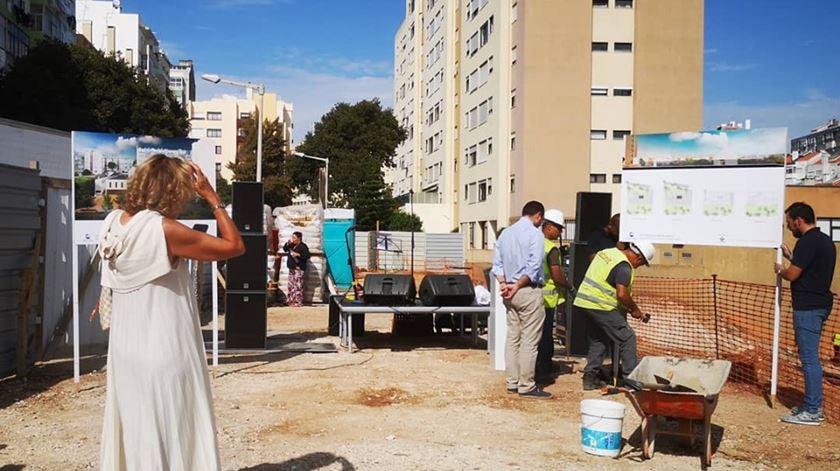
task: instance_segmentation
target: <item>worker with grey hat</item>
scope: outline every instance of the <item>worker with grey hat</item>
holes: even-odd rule
[[[595,255],[576,294],[574,305],[584,310],[593,327],[588,332],[589,349],[583,379],[583,390],[598,389],[601,385],[597,373],[600,368],[612,342],[618,343],[618,347],[622,373],[626,378],[637,365],[636,337],[626,318],[628,311],[633,318],[647,322],[650,316],[643,314],[633,299],[632,292],[635,269],[643,265],[648,265],[654,259],[655,251],[653,244],[646,242],[630,242],[624,249],[614,248],[602,250]]]
[[[563,212],[557,209],[550,209],[545,212],[542,229],[545,240],[545,254],[543,262],[543,271],[545,282],[543,290],[545,317],[536,363],[536,376],[540,379],[547,379],[553,373],[554,337],[554,326],[556,314],[566,299],[565,292],[573,287],[568,280],[562,266],[562,259],[557,242],[561,239],[563,230],[565,226],[565,218]]]

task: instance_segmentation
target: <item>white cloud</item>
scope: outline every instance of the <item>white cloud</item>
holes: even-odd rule
[[[125,138],[120,136],[115,143],[115,147],[118,154],[129,148],[137,147],[137,138],[133,137],[129,138]]]
[[[709,48],[704,50],[704,54],[710,55],[708,54],[714,54],[718,52],[718,49],[716,48]]]
[[[708,65],[709,70],[712,72],[741,72],[751,70],[756,68],[757,64],[753,63],[749,63],[733,64],[718,62],[710,62]]]
[[[806,91],[806,97],[802,100],[783,103],[761,104],[744,104],[733,101],[708,103],[704,106],[704,117],[707,128],[713,128],[720,123],[750,119],[753,128],[777,127],[787,127],[789,137],[793,138],[807,134],[812,129],[834,117],[840,116],[840,95],[828,96]]]
[[[294,139],[296,144],[300,143],[307,132],[312,130],[315,123],[338,102],[353,103],[364,99],[379,98],[385,108],[393,105],[393,77],[389,75],[363,74],[356,76],[339,70],[321,71],[299,66],[274,65],[265,67],[265,72],[259,76],[245,77],[225,76],[228,78],[265,84],[267,90],[278,94],[281,99],[293,105]],[[197,98],[202,101],[227,94],[244,95],[243,90],[233,87],[211,84],[205,81],[200,81],[197,85]]]
[[[673,142],[679,142],[698,139],[700,137],[700,133],[694,132],[677,132],[669,135],[669,140]]]
[[[162,139],[158,137],[152,136],[142,136],[138,139],[141,144],[158,146],[162,144]]]

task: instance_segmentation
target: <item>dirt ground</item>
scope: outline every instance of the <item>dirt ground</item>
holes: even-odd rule
[[[380,315],[367,317],[367,329],[378,331],[356,339],[361,350],[355,353],[293,353],[223,356],[212,381],[221,456],[224,470],[467,470],[602,469],[679,470],[700,468],[699,450],[668,436],[657,440],[657,453],[651,461],[641,461],[638,436],[639,419],[624,398],[610,397],[628,405],[623,435],[628,440],[618,460],[587,455],[580,450],[579,403],[582,398],[599,396],[597,392],[582,394],[579,373],[560,374],[546,389],[555,395],[551,400],[527,400],[506,394],[501,373],[491,370],[489,356],[483,348],[472,349],[468,338],[446,335],[409,339],[390,336],[391,317]],[[85,356],[81,385],[72,384],[70,361],[62,360],[39,365],[26,383],[11,378],[0,381],[0,471],[71,470],[96,469],[104,393],[103,356]],[[835,469],[840,461],[840,426],[808,427],[784,425],[777,420],[782,410],[769,408],[761,397],[726,388],[713,418],[717,450],[712,469]],[[270,330],[284,341],[338,342],[326,334],[327,314],[325,306],[297,309],[277,308],[270,311]],[[569,370],[579,365],[558,359],[558,365]]]

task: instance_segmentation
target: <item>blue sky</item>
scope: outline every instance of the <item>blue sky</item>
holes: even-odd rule
[[[404,14],[404,0],[186,0],[163,2],[123,0],[123,12],[139,12],[144,22],[155,31],[172,60],[193,58],[198,74],[213,73],[232,78],[259,81],[295,106],[295,139],[298,143],[313,124],[338,101],[353,101],[378,96],[387,105],[392,105],[393,39]],[[840,54],[837,50],[836,20],[840,17],[840,0],[707,0],[705,22],[704,127],[708,128],[725,121],[751,119],[754,127],[788,127],[793,138],[835,116],[840,116]],[[201,100],[236,90],[198,80],[198,95]]]

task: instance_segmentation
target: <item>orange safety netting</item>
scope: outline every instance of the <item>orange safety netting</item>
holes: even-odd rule
[[[640,278],[634,284],[634,297],[642,311],[651,315],[649,324],[634,323],[640,356],[648,355],[724,359],[733,362],[728,382],[763,395],[769,395],[771,377],[775,286],[729,281],[716,278],[700,279]],[[793,329],[791,298],[789,289],[783,288],[782,295],[777,398],[785,406],[801,405],[804,385]],[[840,299],[835,297],[833,311],[825,325],[820,344],[820,355],[824,372],[823,388],[825,414],[829,422],[840,423],[840,366],[831,361],[835,355],[832,344],[835,335],[840,333]]]

